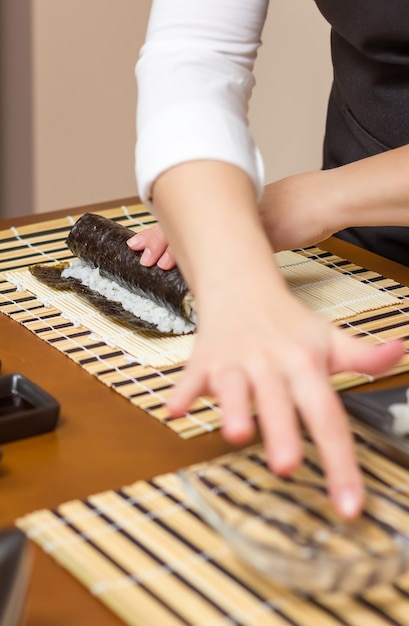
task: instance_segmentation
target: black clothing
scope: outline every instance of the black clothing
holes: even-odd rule
[[[315,0],[318,8],[331,25],[331,48],[334,73],[334,78],[329,101],[323,155],[323,168],[328,169],[383,152],[409,143],[409,0]],[[409,227],[380,227],[349,228],[337,234],[341,238],[409,266]]]

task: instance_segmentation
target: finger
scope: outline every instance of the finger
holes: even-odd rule
[[[167,241],[160,225],[157,224],[152,227],[146,229],[136,234],[127,241],[128,246],[135,250],[143,250],[140,260],[141,265],[152,266],[162,257],[167,248]]]
[[[164,253],[159,259],[157,263],[157,264],[161,269],[168,270],[172,269],[176,264],[176,261],[169,247],[167,247]]]
[[[147,228],[135,234],[127,240],[127,245],[135,250],[140,250],[151,244],[155,240],[157,243],[157,245],[163,245],[165,249],[167,244],[162,228],[158,223],[152,226]]]
[[[351,370],[372,375],[379,375],[385,373],[397,364],[405,352],[405,347],[402,341],[398,340],[376,345],[369,344],[360,339],[344,335],[336,329],[333,329],[332,338],[331,360],[329,366],[331,373]]]
[[[255,398],[258,414],[258,421],[262,434],[268,462],[273,471],[280,475],[287,475],[291,473],[301,464],[303,452],[298,421],[287,387],[271,372],[266,372],[265,375],[259,375],[255,389]]]
[[[146,267],[150,267],[154,265],[156,261],[155,260],[151,250],[149,247],[146,247],[143,252],[139,260],[140,264]]]
[[[189,364],[186,369],[179,383],[177,383],[173,391],[168,398],[167,406],[171,414],[175,417],[181,416],[187,412],[197,397],[206,393],[206,381],[203,373],[195,368],[194,364]]]
[[[232,443],[239,444],[249,439],[254,434],[254,421],[252,416],[250,398],[250,392],[244,371],[237,367],[231,367],[222,372],[218,372],[217,376],[209,383],[210,391],[218,398],[220,407],[222,414],[222,432],[224,437]]]
[[[338,397],[328,384],[323,372],[316,369],[310,368],[294,385],[294,395],[302,418],[316,444],[327,479],[328,487],[331,498],[337,510],[342,517],[349,518],[356,517],[362,510],[364,499],[364,490],[362,477],[356,460],[353,437],[349,427],[349,423],[346,414]]]
[[[146,247],[147,241],[143,231],[134,235],[126,241],[127,245],[132,249],[138,251],[143,249]]]

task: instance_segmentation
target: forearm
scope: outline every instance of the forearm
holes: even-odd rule
[[[333,169],[308,172],[291,176],[266,186],[260,205],[260,214],[264,229],[272,246],[276,251],[306,246],[318,243],[340,230],[350,227],[371,226],[409,226],[409,145]]]
[[[154,186],[154,200],[155,210],[178,262],[187,280],[199,301],[207,299],[213,289],[229,283],[242,283],[245,277],[240,273],[244,272],[250,276],[257,270],[277,276],[277,282],[281,282],[271,249],[260,220],[254,187],[248,176],[240,169],[225,163],[214,161],[195,161],[172,168],[159,177]]]
[[[232,443],[244,443],[254,430],[253,415],[255,411],[265,443],[269,465],[276,473],[289,474],[300,464],[303,454],[298,422],[300,416],[317,444],[328,478],[328,488],[339,512],[346,517],[357,516],[363,505],[363,491],[358,469],[354,460],[353,443],[345,414],[329,383],[329,374],[350,369],[375,374],[390,367],[401,354],[401,347],[384,345],[375,355],[373,347],[357,343],[305,308],[288,290],[279,272],[260,218],[254,187],[248,175],[238,168],[218,161],[196,161],[172,168],[158,178],[153,189],[155,209],[187,281],[194,292],[198,306],[199,322],[194,351],[186,366],[183,378],[168,400],[169,411],[175,416],[184,414],[199,395],[215,396],[221,409],[223,433]]]
[[[409,226],[409,145],[396,149],[346,165],[328,172],[334,177],[333,185],[338,195],[338,210],[335,218],[337,229],[355,226]]]

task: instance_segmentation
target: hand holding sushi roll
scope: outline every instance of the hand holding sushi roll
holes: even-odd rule
[[[132,236],[127,242],[128,246],[135,251],[143,251],[140,260],[140,264],[150,267],[156,264],[162,269],[167,270],[171,269],[177,264],[174,256],[167,243],[166,237],[160,224],[156,224]]]
[[[302,448],[298,419],[302,421],[317,445],[328,480],[329,491],[339,514],[352,518],[362,510],[364,496],[347,417],[329,381],[330,374],[346,370],[363,371],[373,375],[380,374],[394,365],[403,353],[403,346],[397,342],[374,347],[348,336],[303,306],[288,290],[271,253],[271,247],[260,220],[254,189],[246,174],[234,166],[212,161],[198,161],[177,166],[159,177],[154,188],[155,209],[185,277],[195,295],[198,308],[198,335],[195,348],[182,379],[169,400],[169,410],[175,415],[184,414],[199,395],[215,395],[221,405],[224,436],[233,443],[242,443],[250,438],[254,429],[253,413],[256,413],[272,469],[281,474],[291,473],[302,460]]]

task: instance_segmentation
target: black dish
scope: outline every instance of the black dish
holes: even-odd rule
[[[54,429],[57,423],[59,411],[59,404],[54,398],[34,383],[20,374],[0,375],[0,444],[41,434]]]

